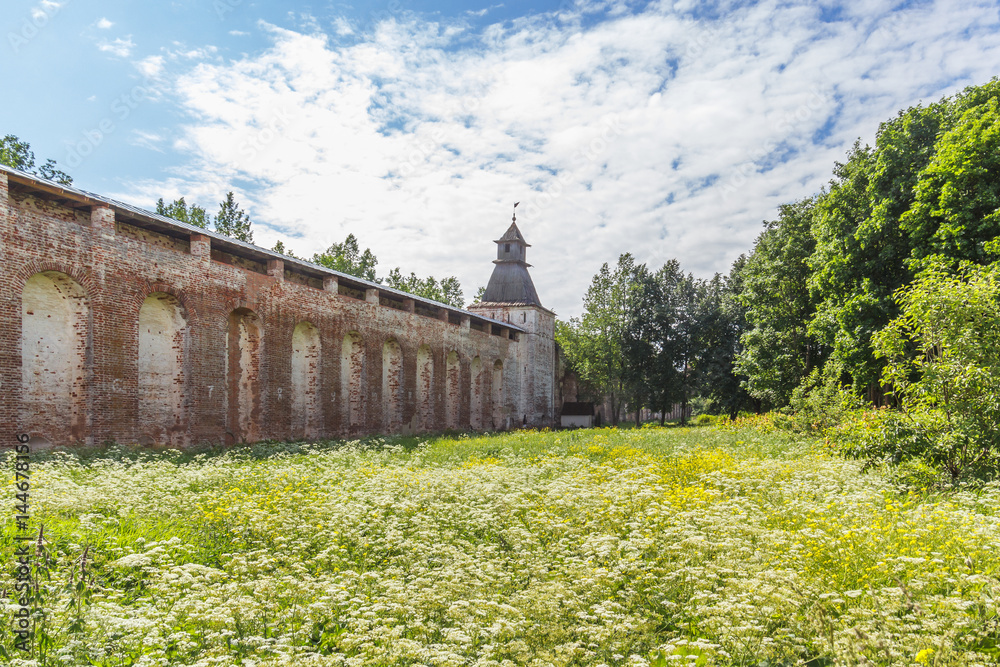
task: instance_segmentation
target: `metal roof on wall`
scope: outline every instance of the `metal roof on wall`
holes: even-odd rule
[[[376,289],[384,293],[437,308],[441,308],[517,331],[524,332],[522,328],[507,322],[486,317],[476,313],[389,287],[298,258],[291,257],[202,228],[192,225],[101,195],[58,183],[0,164],[0,170],[36,186],[40,190],[69,199],[76,199],[87,205],[105,205],[134,219],[152,223],[156,227],[174,231],[175,236],[203,235],[211,238],[213,247],[238,250],[239,255],[257,259],[281,259],[286,267],[291,265],[306,269],[305,273],[323,276],[335,276],[353,284]]]

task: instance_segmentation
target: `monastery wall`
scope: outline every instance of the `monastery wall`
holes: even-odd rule
[[[555,422],[558,409],[562,404],[556,404],[556,351],[554,338],[555,314],[540,306],[524,305],[498,306],[488,303],[472,307],[475,313],[513,324],[524,330],[519,336],[523,343],[511,348],[508,355],[508,368],[514,370],[505,376],[505,390],[508,396],[516,397],[511,403],[516,421],[511,425],[550,425]]]
[[[417,298],[183,225],[77,190],[60,188],[17,172],[0,170],[0,422],[7,433],[29,433],[36,441],[64,445],[113,441],[182,447],[197,443],[225,443],[456,429],[493,429],[522,423],[550,424],[553,408],[537,398],[529,355],[527,327]]]

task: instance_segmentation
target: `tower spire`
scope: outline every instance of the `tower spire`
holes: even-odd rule
[[[527,305],[541,305],[527,269],[530,265],[526,263],[526,248],[530,247],[521,234],[516,224],[516,208],[520,201],[514,204],[514,212],[511,225],[503,235],[495,241],[497,245],[497,258],[494,262],[495,266],[482,300],[483,303],[497,303]]]

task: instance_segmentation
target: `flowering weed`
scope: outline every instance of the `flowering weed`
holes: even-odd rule
[[[830,456],[816,444],[778,432],[732,424],[724,428],[533,432],[406,441],[390,439],[271,447],[198,455],[171,453],[79,458],[61,453],[33,463],[33,520],[45,526],[48,578],[44,581],[46,653],[26,655],[7,646],[13,665],[603,665],[998,665],[998,540],[1000,489],[995,485],[941,496],[900,492],[887,480],[859,473],[859,464]],[[13,521],[3,526],[2,549],[13,551]],[[0,641],[7,641],[11,613],[0,615]],[[12,591],[13,575],[4,570],[0,587]],[[86,563],[86,589],[79,587],[82,554]]]

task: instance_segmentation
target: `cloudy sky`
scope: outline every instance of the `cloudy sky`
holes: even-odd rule
[[[343,4],[224,0],[145,2],[121,0],[6,0],[0,21],[5,95],[0,110],[0,132],[29,141],[38,158],[55,158],[80,187],[144,206],[182,196],[213,211],[231,189],[254,220],[256,242],[269,248],[280,238],[297,254],[309,256],[352,232],[377,255],[382,276],[395,266],[424,275],[458,275],[468,299],[489,279],[496,239],[506,230],[515,200],[539,297],[562,318],[580,314],[582,294],[600,265],[627,251],[656,268],[671,257],[699,277],[727,271],[734,258],[750,249],[763,220],[775,217],[777,205],[817,193],[856,140],[873,143],[879,123],[909,105],[929,103],[1000,74],[1000,13],[994,0],[927,2],[780,2],[564,0],[559,3],[397,0]]]

